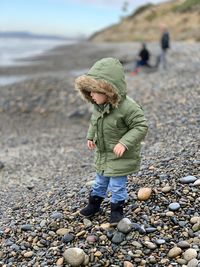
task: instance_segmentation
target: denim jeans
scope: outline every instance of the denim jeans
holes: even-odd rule
[[[117,203],[118,201],[122,201],[127,199],[127,191],[126,186],[127,180],[127,176],[107,177],[101,175],[97,173],[94,185],[92,186],[92,190],[91,194],[92,196],[96,196],[103,197],[103,198],[107,197],[107,193],[110,191],[112,193],[111,200],[112,203]]]

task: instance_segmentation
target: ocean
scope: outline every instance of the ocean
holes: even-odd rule
[[[26,61],[20,61],[20,59],[22,59],[30,57],[39,55],[43,53],[48,50],[60,45],[68,45],[75,42],[76,41],[68,40],[40,39],[32,38],[28,39],[20,38],[10,38],[0,37],[0,68],[21,65],[25,65],[29,63]],[[19,76],[1,76],[0,74],[0,85],[4,85],[16,82],[17,81],[25,79],[25,77]]]

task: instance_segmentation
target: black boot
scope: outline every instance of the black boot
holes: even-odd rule
[[[116,203],[111,203],[111,209],[110,224],[113,225],[117,225],[120,220],[123,219],[123,212],[124,202],[126,201],[120,201]]]
[[[90,217],[92,216],[96,213],[100,211],[100,206],[103,200],[103,198],[98,196],[91,196],[90,194],[89,198],[89,202],[87,206],[81,210],[80,210],[79,214],[86,217]]]

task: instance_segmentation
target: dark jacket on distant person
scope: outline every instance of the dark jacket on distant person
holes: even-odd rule
[[[166,49],[170,48],[170,43],[169,45],[170,39],[169,34],[167,31],[163,33],[161,37],[161,48],[164,50],[168,50]]]
[[[150,54],[148,50],[145,48],[144,48],[140,51],[139,56],[140,57],[142,61],[147,62],[148,62],[149,58],[150,58]]]

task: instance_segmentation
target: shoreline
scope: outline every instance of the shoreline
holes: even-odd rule
[[[19,59],[15,60],[20,64],[15,64],[7,66],[0,66],[0,81],[2,78],[2,83],[0,82],[0,87],[15,83],[15,82],[25,81],[36,78],[43,77],[47,77],[52,75],[56,77],[58,76],[63,77],[67,74],[74,77],[82,73],[86,72],[91,65],[97,60],[102,57],[109,56],[117,56],[118,50],[120,51],[122,49],[115,48],[119,44],[115,44],[113,50],[113,45],[107,43],[97,44],[93,44],[86,41],[78,42],[73,44],[63,45],[59,45],[47,50],[42,53],[38,55]],[[129,43],[127,47],[132,46],[132,43]],[[124,44],[120,44],[120,46],[124,47]],[[83,49],[83,53],[78,51]],[[81,54],[82,59],[78,58]],[[6,81],[6,77],[8,77],[8,81]],[[95,52],[97,54],[95,57]],[[125,43],[125,47],[127,46]]]
[[[3,78],[5,84],[5,78],[11,79],[15,77],[19,79],[31,79],[36,77],[52,75],[58,76],[66,73],[70,75],[77,72],[79,76],[82,71],[86,71],[94,62],[103,57],[110,57],[108,56],[119,58],[121,61],[130,65],[135,59],[140,48],[140,42],[114,43],[93,43],[85,41],[77,42],[73,44],[56,46],[53,48],[45,51],[40,55],[19,59],[16,61],[22,63],[22,65],[0,66],[0,79]],[[174,42],[170,51],[171,55],[173,52],[178,61],[180,50],[182,47],[193,46],[197,52],[198,51],[199,43],[178,42]],[[148,43],[148,47],[151,53],[151,60],[154,64],[156,60],[157,55],[160,53],[159,49],[159,45],[155,42]],[[184,47],[184,49],[188,57],[186,50]]]

